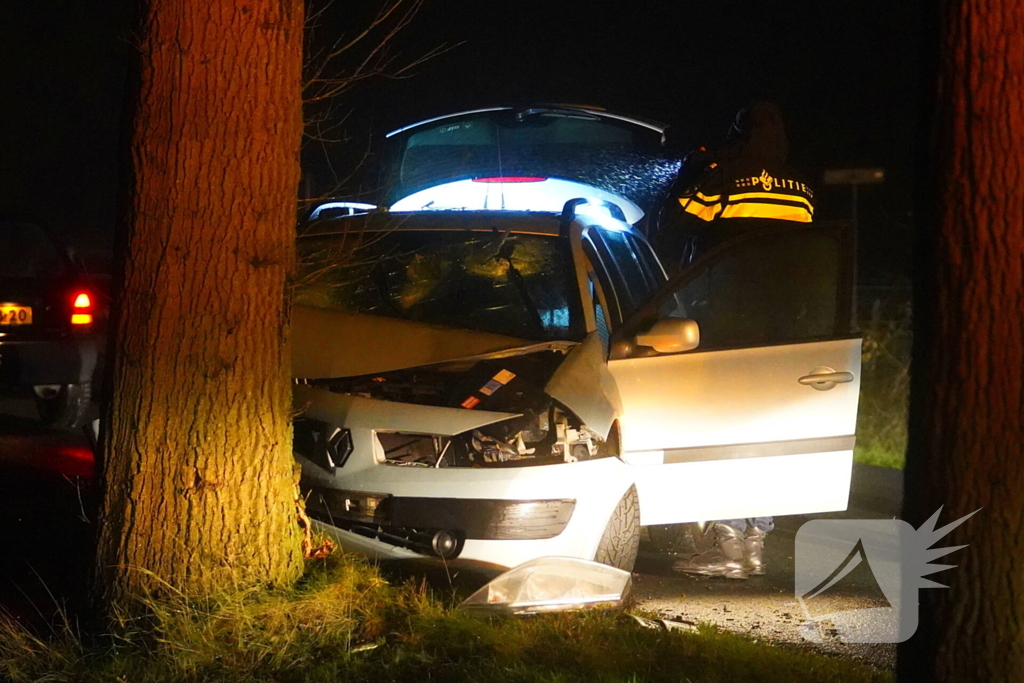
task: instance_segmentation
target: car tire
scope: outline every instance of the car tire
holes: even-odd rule
[[[698,554],[702,551],[698,541],[704,538],[698,525],[693,523],[686,524],[652,525],[647,528],[648,535],[655,551],[689,557]]]
[[[36,396],[37,410],[44,425],[51,428],[72,430],[79,429],[87,422],[91,399],[91,383],[86,383],[60,385],[59,389],[55,394],[48,396],[41,396],[37,391]]]
[[[637,557],[640,539],[640,521],[639,498],[635,486],[631,486],[624,496],[620,499],[605,528],[594,557],[595,561],[627,571],[632,571]]]

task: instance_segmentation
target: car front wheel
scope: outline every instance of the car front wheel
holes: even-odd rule
[[[84,425],[87,420],[91,397],[91,384],[87,383],[80,384],[48,385],[34,387],[37,409],[41,419],[46,426],[57,429],[77,429]]]
[[[640,522],[639,499],[635,486],[632,486],[620,500],[606,526],[595,555],[595,561],[627,571],[632,571],[638,553],[640,538]]]

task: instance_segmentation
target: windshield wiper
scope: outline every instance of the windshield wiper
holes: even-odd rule
[[[544,325],[543,320],[535,304],[529,294],[524,279],[512,260],[512,254],[516,243],[509,241],[503,241],[495,257],[505,260],[508,264],[510,278],[513,282],[522,300],[526,306],[541,338],[547,338],[547,331]]]

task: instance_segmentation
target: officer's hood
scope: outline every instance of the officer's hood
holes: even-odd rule
[[[727,136],[728,145],[722,156],[733,157],[755,158],[768,162],[785,163],[788,150],[788,145],[781,110],[773,102],[757,101],[738,113]]]

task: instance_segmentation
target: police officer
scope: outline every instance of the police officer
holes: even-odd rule
[[[675,253],[665,254],[669,263],[686,264],[711,247],[737,234],[772,221],[812,222],[814,193],[801,176],[786,163],[787,143],[781,112],[774,103],[757,101],[738,113],[727,135],[725,146],[719,152],[695,151],[684,160],[676,183],[674,201],[662,215],[664,241]],[[706,532],[713,535],[714,545],[702,554],[673,563],[674,571],[738,579],[765,574],[764,540],[775,525],[771,517],[714,521]]]
[[[671,266],[685,264],[713,245],[766,221],[812,222],[814,192],[799,174],[786,163],[787,141],[780,110],[775,104],[757,100],[737,114],[728,132],[725,145],[719,150],[710,152],[702,148],[690,153],[683,161],[671,197],[661,212],[658,244],[663,260]]]

